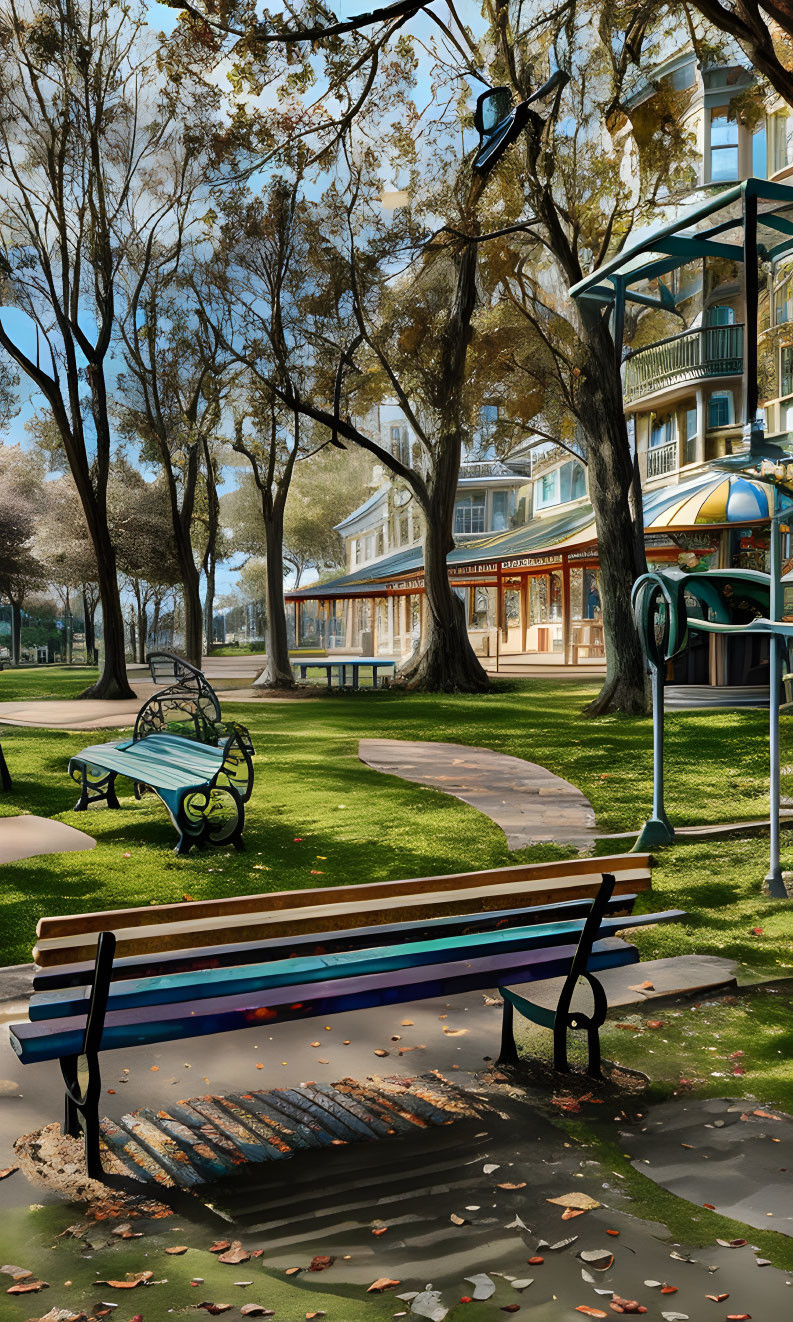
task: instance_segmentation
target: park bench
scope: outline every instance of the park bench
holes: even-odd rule
[[[120,808],[114,784],[119,774],[132,780],[136,799],[149,789],[163,801],[180,836],[175,851],[185,855],[193,845],[242,846],[244,807],[253,789],[252,742],[246,726],[222,721],[219,699],[201,671],[180,657],[168,652],[149,653],[148,661],[154,681],[171,681],[143,704],[137,716],[132,739],[89,746],[70,760],[68,773],[82,788],[74,811],[85,811],[90,805],[105,802],[110,809]]]
[[[638,961],[637,949],[614,935],[624,928],[679,918],[679,912],[633,915],[635,895],[650,886],[649,856],[633,855],[514,866],[484,872],[215,899],[41,919],[34,958],[37,968],[27,1022],[10,1026],[11,1043],[23,1064],[59,1059],[66,1086],[65,1131],[76,1137],[84,1132],[89,1173],[101,1178],[98,1103],[101,1087],[98,1057],[101,1051],[168,1042],[220,1032],[483,989],[599,970]],[[558,1021],[596,1035],[603,997],[589,1025],[564,1012]]]

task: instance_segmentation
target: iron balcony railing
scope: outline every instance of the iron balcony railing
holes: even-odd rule
[[[678,466],[678,445],[677,440],[651,449],[647,453],[647,479],[660,477],[675,471]]]
[[[626,402],[631,402],[682,382],[710,377],[718,377],[741,374],[743,367],[743,324],[711,326],[689,331],[658,342],[636,351],[626,360],[624,376],[624,397]]]

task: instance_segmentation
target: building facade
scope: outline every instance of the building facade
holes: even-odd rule
[[[648,563],[655,565],[767,568],[769,507],[763,490],[748,482],[727,489],[709,462],[744,450],[745,278],[741,265],[712,243],[710,251],[650,280],[647,297],[628,307],[623,367],[624,406],[642,480]],[[481,435],[462,463],[454,517],[455,549],[448,558],[451,583],[464,602],[473,649],[499,668],[535,662],[601,666],[604,659],[594,518],[588,497],[585,456],[531,436],[505,459],[498,461],[488,444],[485,409]],[[346,544],[346,573],[332,583],[292,593],[298,641],[403,659],[420,644],[424,609],[420,517],[410,493],[383,477],[372,497],[338,527]],[[691,164],[692,199],[706,197],[749,177],[793,184],[793,116],[779,101],[751,102],[753,76],[741,63],[703,69],[685,46],[655,71],[653,81],[634,99],[651,98],[661,85],[673,89],[695,148]],[[793,257],[764,262],[760,280],[758,353],[761,406],[766,435],[780,441],[793,438]],[[755,683],[763,676],[766,646],[756,639],[743,650],[693,634],[691,645],[675,667],[678,680],[703,683]],[[365,421],[402,460],[415,460],[415,437],[396,404],[386,403]]]

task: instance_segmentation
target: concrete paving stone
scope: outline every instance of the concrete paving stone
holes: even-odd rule
[[[524,848],[531,843],[551,841],[585,847],[593,845],[595,837],[595,815],[591,804],[577,787],[556,776],[540,765],[493,750],[441,742],[382,739],[359,740],[359,758],[367,765],[379,771],[434,788],[459,798],[485,814],[501,827],[511,850]],[[461,776],[459,770],[462,765],[473,774]]]
[[[0,818],[0,865],[35,856],[90,849],[95,848],[96,840],[86,833],[61,822],[31,814]]]

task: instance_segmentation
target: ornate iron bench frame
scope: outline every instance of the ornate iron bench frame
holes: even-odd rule
[[[177,726],[176,732],[200,742],[215,746],[219,745],[233,733],[237,734],[250,756],[255,752],[248,728],[236,722],[223,721],[219,698],[201,670],[173,652],[161,651],[148,653],[147,660],[154,683],[171,680],[143,704],[136,719],[133,735],[135,740],[153,733],[164,732]]]

